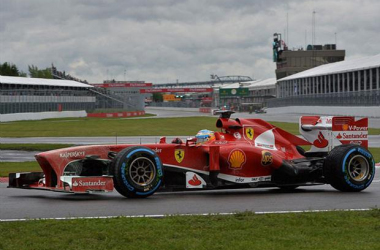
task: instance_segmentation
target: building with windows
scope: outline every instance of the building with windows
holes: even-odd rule
[[[130,111],[140,110],[144,110],[145,104],[145,99],[150,95],[146,94],[141,94],[140,89],[152,88],[152,83],[146,83],[143,81],[114,81],[116,80],[109,81],[105,80],[103,83],[97,84],[91,84],[92,86],[97,87],[98,90],[102,89],[103,92],[106,91],[107,97],[111,97],[115,99],[114,104],[111,106]],[[105,104],[110,101],[110,98],[104,99],[103,97],[102,99],[98,98],[97,102],[98,102],[97,106],[105,109],[110,107]]]
[[[72,80],[65,80],[18,77],[4,76],[0,76],[0,122],[4,121],[27,120],[66,117],[83,117],[90,113],[100,113],[114,110],[118,112],[121,110],[126,111],[144,111],[144,96],[140,94],[139,89],[148,84],[142,83],[105,83],[101,86],[93,86],[89,84]]]
[[[321,65],[345,60],[345,50],[336,50],[336,44],[314,45],[308,45],[305,49],[301,48],[290,50],[281,38],[281,34],[274,34],[273,51],[273,61],[276,62],[276,69],[275,71],[277,79],[281,79],[288,76],[313,68]]]
[[[350,111],[355,107],[364,107],[368,110],[372,108],[380,110],[380,54],[371,56],[333,63],[319,66],[278,80],[277,85],[277,99],[270,101],[268,106],[273,108],[295,106],[309,106],[308,109],[312,106],[323,107],[345,107],[350,106]]]
[[[60,80],[33,78],[4,76],[0,76],[0,114],[24,113],[41,112],[53,112],[87,110],[94,109],[96,100],[95,95],[91,90],[93,86],[75,81],[65,80]]]

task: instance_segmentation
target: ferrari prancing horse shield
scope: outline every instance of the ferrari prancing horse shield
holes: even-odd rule
[[[185,151],[182,149],[176,149],[174,153],[175,154],[175,158],[178,163],[181,163],[183,160],[185,155]]]
[[[252,127],[248,127],[245,129],[245,133],[248,139],[253,140],[254,135],[254,131]]]

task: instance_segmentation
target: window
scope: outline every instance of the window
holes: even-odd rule
[[[374,69],[371,69],[372,73],[372,80],[371,78],[372,82],[372,87],[373,91],[375,89],[377,89],[377,77],[376,70],[377,72],[376,68],[372,68]]]
[[[348,86],[349,91],[354,91],[353,86],[353,74],[352,72],[348,72],[347,74],[347,78]]]
[[[370,76],[370,68],[369,70],[365,70],[366,72],[366,90],[370,90],[371,79]]]
[[[360,86],[359,87],[359,82],[358,75],[359,77],[358,71],[354,71],[356,72],[353,72],[353,79],[354,91],[358,91]]]

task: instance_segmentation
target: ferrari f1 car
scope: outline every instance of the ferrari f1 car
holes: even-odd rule
[[[220,116],[216,123],[217,132],[203,130],[195,136],[184,140],[177,138],[168,143],[163,136],[158,143],[135,145],[107,145],[79,146],[45,152],[36,155],[36,159],[41,167],[43,172],[23,173],[12,173],[9,177],[9,187],[76,193],[111,192],[114,188],[121,194],[130,198],[147,197],[161,190],[175,190],[262,187],[277,187],[289,190],[300,186],[320,184],[329,184],[336,189],[345,192],[355,192],[365,190],[371,183],[375,174],[375,163],[372,155],[368,150],[368,118],[357,120],[353,117],[332,117],[304,116],[300,118],[299,129],[305,139],[291,134],[260,119],[231,119],[232,111],[220,111]],[[309,145],[310,150],[306,151],[299,145]]]

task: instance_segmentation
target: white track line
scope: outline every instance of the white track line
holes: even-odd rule
[[[25,221],[48,220],[65,220],[88,219],[102,219],[125,218],[162,218],[174,216],[212,216],[219,215],[223,216],[234,215],[239,214],[235,212],[236,213],[212,213],[190,214],[180,214],[162,215],[164,214],[158,215],[142,215],[120,216],[110,216],[88,217],[77,217],[55,218],[47,218],[25,219],[0,219],[0,222],[14,222]],[[273,214],[280,214],[303,213],[316,213],[323,212],[346,211],[369,211],[373,209],[366,208],[364,209],[343,209],[321,210],[303,210],[287,211],[283,211],[251,212],[256,215]]]

